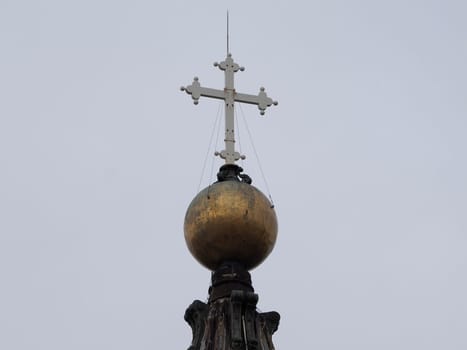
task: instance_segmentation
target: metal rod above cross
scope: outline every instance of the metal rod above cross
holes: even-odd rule
[[[214,63],[214,66],[225,72],[225,88],[222,90],[201,87],[197,76],[191,85],[184,87],[180,89],[193,97],[194,104],[198,104],[200,96],[224,100],[225,104],[225,149],[218,154],[221,158],[225,160],[225,164],[235,164],[236,161],[245,157],[235,150],[234,115],[234,103],[238,102],[257,105],[261,115],[264,115],[266,108],[279,103],[273,100],[267,96],[265,90],[262,86],[258,95],[243,94],[235,92],[234,83],[234,73],[239,70],[243,71],[245,67],[241,67],[233,61],[230,52],[224,61],[219,63]]]

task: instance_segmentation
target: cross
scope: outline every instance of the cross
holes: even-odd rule
[[[214,66],[225,72],[225,88],[222,90],[201,87],[197,76],[191,85],[184,87],[180,89],[191,95],[195,105],[197,105],[201,96],[224,100],[225,104],[225,150],[215,153],[225,160],[225,164],[233,164],[241,158],[244,159],[245,157],[235,150],[234,117],[234,103],[239,102],[257,105],[261,115],[264,115],[266,108],[272,105],[277,105],[278,103],[267,96],[265,90],[262,86],[258,95],[243,94],[235,92],[234,83],[234,73],[239,70],[244,72],[244,67],[240,67],[232,58],[230,52],[222,63],[214,63]]]

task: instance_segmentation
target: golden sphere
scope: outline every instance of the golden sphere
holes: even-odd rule
[[[201,191],[193,200],[187,210],[184,225],[185,240],[192,255],[203,265],[214,272],[224,261],[236,261],[244,265],[247,270],[251,270],[264,261],[274,247],[278,230],[276,214],[269,200],[257,189],[253,186],[239,181],[225,181],[215,183]]]

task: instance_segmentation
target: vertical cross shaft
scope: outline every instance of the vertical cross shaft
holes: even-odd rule
[[[234,164],[236,160],[240,159],[242,155],[235,151],[235,131],[234,108],[234,73],[239,70],[243,71],[244,67],[239,67],[233,60],[230,54],[228,54],[226,60],[220,64],[216,63],[213,65],[217,66],[224,71],[225,79],[225,141],[225,153],[220,153],[221,158],[225,159],[226,164]]]
[[[235,150],[234,105],[235,102],[240,102],[257,105],[262,116],[266,108],[273,104],[277,106],[277,101],[274,101],[266,95],[263,88],[260,89],[260,93],[256,96],[252,95],[236,93],[234,86],[234,73],[239,70],[242,71],[245,69],[234,62],[230,54],[228,54],[224,62],[218,63],[214,63],[214,65],[225,72],[225,86],[224,90],[219,90],[201,87],[197,77],[195,77],[192,85],[180,89],[191,95],[196,105],[201,96],[225,100],[225,150],[215,153],[225,160],[225,164],[234,164],[239,159],[245,157]]]

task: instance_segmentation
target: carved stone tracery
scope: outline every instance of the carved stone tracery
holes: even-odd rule
[[[280,319],[279,313],[275,312],[258,313],[256,307],[258,300],[258,295],[254,293],[251,283],[250,274],[239,265],[234,263],[226,263],[212,274],[212,286],[210,290],[210,297],[207,304],[196,299],[186,310],[185,319],[191,326],[193,333],[192,345],[187,350],[274,350],[272,336],[278,327]],[[229,286],[239,289],[229,289]]]

